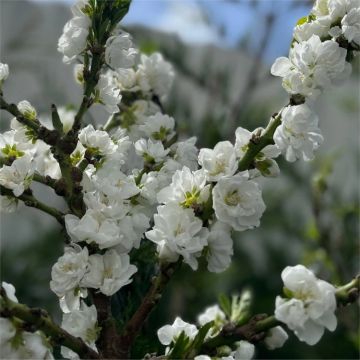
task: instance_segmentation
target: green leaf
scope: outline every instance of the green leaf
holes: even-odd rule
[[[219,304],[221,308],[227,316],[229,318],[231,317],[232,309],[231,303],[229,298],[224,294],[223,293],[219,295],[218,300]]]
[[[195,352],[197,354],[204,342],[206,336],[211,328],[214,324],[214,322],[212,321],[210,321],[200,328],[197,334],[192,343],[190,350]]]
[[[308,18],[309,17],[305,16],[303,17],[302,17],[297,21],[296,25],[299,26],[304,24],[307,23]]]
[[[63,132],[63,125],[61,121],[55,104],[52,104],[51,107],[52,118],[52,122],[54,129],[58,131],[61,135]]]
[[[183,330],[180,334],[176,340],[174,346],[168,356],[169,359],[180,359],[185,358],[185,354],[187,353],[188,347],[190,340]]]

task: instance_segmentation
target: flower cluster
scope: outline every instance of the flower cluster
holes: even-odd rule
[[[351,71],[351,66],[347,60],[350,54],[359,49],[360,27],[360,6],[358,0],[317,0],[310,15],[300,20],[294,31],[294,40],[288,57],[281,57],[276,60],[271,69],[272,74],[283,78],[283,87],[291,96],[296,105],[290,105],[281,112],[281,124],[276,130],[274,136],[275,143],[285,156],[288,161],[294,161],[299,158],[306,160],[313,160],[313,151],[317,149],[323,140],[318,124],[318,120],[311,107],[313,100],[327,88],[343,81],[348,77]]]
[[[34,332],[24,331],[24,324],[19,321],[14,321],[10,318],[0,317],[0,327],[1,331],[0,344],[2,358],[7,359],[44,359],[49,360],[54,359],[52,353],[52,349],[45,335],[39,331]],[[15,295],[15,289],[12,285],[2,281],[2,286],[6,293],[6,295],[11,301],[18,302],[18,300]]]
[[[178,140],[174,118],[164,113],[162,103],[169,93],[174,76],[172,66],[158,53],[143,55],[134,47],[130,36],[118,27],[119,14],[116,8],[123,2],[79,0],[72,9],[73,17],[66,25],[57,45],[65,62],[79,62],[74,68],[75,80],[84,86],[84,96],[78,112],[61,107],[52,109],[52,118],[42,115],[26,100],[10,106],[12,115],[11,130],[0,135],[0,159],[1,211],[14,212],[19,201],[54,215],[65,228],[68,241],[63,253],[52,267],[50,288],[58,296],[63,315],[62,327],[71,334],[82,339],[91,349],[97,351],[96,343],[99,333],[96,306],[87,306],[91,298],[100,294],[110,297],[132,282],[134,274],[139,270],[133,256],[145,244],[155,246],[160,264],[183,261],[196,271],[201,257],[205,258],[210,272],[222,272],[230,266],[233,249],[232,232],[249,230],[258,227],[265,207],[259,179],[279,176],[279,168],[275,159],[282,153],[288,161],[313,159],[313,153],[323,141],[318,125],[318,118],[311,108],[312,102],[324,89],[344,79],[350,72],[349,55],[359,49],[359,2],[351,0],[318,0],[308,18],[302,19],[295,29],[293,45],[288,56],[277,59],[272,67],[272,73],[283,78],[283,86],[290,95],[290,103],[272,118],[267,129],[259,128],[251,132],[240,127],[235,132],[236,142],[221,141],[212,148],[197,149],[196,138]],[[275,317],[286,324],[302,340],[312,345],[318,341],[325,328],[335,330],[335,290],[331,285],[318,279],[304,267],[285,268],[283,275],[286,298],[277,297]],[[166,353],[170,355],[180,338],[188,348],[219,334],[227,322],[236,323],[237,311],[233,317],[217,306],[213,306],[198,317],[199,327],[178,319],[158,330],[159,341],[168,347]],[[25,351],[34,358],[51,358],[48,348],[40,333],[20,332],[10,320],[1,318],[1,327],[7,329],[1,346],[11,354],[14,339],[21,342],[16,351]],[[33,197],[31,185],[34,181],[50,186],[65,199],[69,209],[64,214],[43,204]],[[111,116],[99,129],[91,125],[81,126],[82,115],[95,103],[102,105]],[[254,356],[254,346],[246,341],[240,341],[217,356],[222,360],[249,359]],[[288,337],[280,326],[267,332],[264,342],[271,349],[282,346]],[[0,63],[0,93],[2,97],[2,85],[9,75],[9,66]],[[66,358],[80,358],[70,349],[63,347],[61,351]],[[101,24],[102,11],[107,13],[108,21]],[[208,355],[198,355],[196,360],[209,360]],[[8,296],[14,298],[13,289],[7,285]],[[252,155],[254,146],[261,149]]]
[[[281,275],[284,285],[285,298],[278,296],[276,299],[276,305],[275,314],[276,318],[287,325],[296,335],[300,340],[305,342],[310,345],[316,344],[322,336],[325,328],[331,331],[335,330],[337,324],[337,320],[334,312],[336,308],[336,303],[335,290],[334,286],[327,282],[316,278],[313,273],[302,265],[298,265],[293,267],[286,267],[283,271]]]
[[[203,341],[211,343],[211,340],[218,336],[223,329],[225,325],[236,324],[243,314],[244,308],[234,299],[232,302],[232,313],[230,317],[217,305],[210,306],[202,313],[198,317],[198,326],[183,321],[181,318],[177,317],[172,325],[166,325],[160,328],[157,333],[160,343],[166,346],[165,354],[171,358],[176,348],[183,346],[185,353],[193,348],[193,344],[196,344],[200,336],[204,337]],[[255,346],[251,343],[245,340],[241,340],[234,343],[234,347],[226,346],[220,346],[215,349],[212,349],[212,353],[216,354],[215,358],[203,354],[199,354],[194,358],[197,360],[209,360],[213,359],[222,360],[240,360],[253,359],[255,352]],[[264,345],[271,350],[282,347],[288,338],[288,336],[281,326],[277,326],[268,330],[263,340]],[[240,302],[246,298],[245,294]],[[201,353],[201,348],[196,351]]]

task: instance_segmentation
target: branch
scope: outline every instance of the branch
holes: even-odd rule
[[[84,342],[81,338],[73,336],[53,322],[47,312],[39,308],[30,308],[26,305],[14,302],[7,297],[5,290],[1,287],[0,307],[1,317],[15,317],[23,321],[32,325],[37,330],[41,330],[48,336],[58,345],[64,346],[79,354],[81,359],[100,359],[99,355]]]
[[[0,95],[0,109],[4,110],[8,112],[15,117],[22,124],[30,128],[36,132],[37,134],[38,132],[40,127],[40,123],[37,119],[33,120],[30,120],[25,117],[24,116],[18,109],[18,107],[14,104],[10,104],[5,101],[2,95]]]
[[[276,319],[274,315],[268,316],[265,313],[256,315],[246,324],[239,326],[230,323],[224,326],[222,330],[218,335],[204,343],[199,352],[199,354],[212,354],[216,352],[216,348],[225,345],[231,345],[235,342],[241,340],[246,340],[253,343],[263,340],[268,330],[282,324],[281,322]],[[349,283],[337,289],[335,293],[338,307],[345,306],[356,301],[359,296],[360,288],[360,274]]]
[[[159,274],[153,279],[152,284],[139,307],[125,326],[123,333],[121,336],[121,347],[120,351],[121,358],[129,358],[129,352],[131,347],[148,317],[151,312],[157,304],[161,297],[161,294],[171,278],[175,270],[180,266],[181,262],[179,261],[175,263],[160,264]]]
[[[64,223],[64,214],[58,210],[52,207],[48,206],[37,199],[31,194],[31,190],[30,189],[30,194],[26,192],[17,197],[15,196],[11,190],[1,185],[0,186],[0,191],[1,195],[4,195],[9,196],[16,199],[22,200],[26,206],[36,208],[50,215],[56,219],[63,227]]]
[[[253,163],[256,156],[263,148],[269,145],[274,144],[273,136],[276,129],[281,123],[281,114],[274,114],[269,123],[264,131],[261,136],[255,134],[248,144],[248,147],[245,153],[239,162],[238,166],[238,170],[241,171],[247,170],[253,166]]]

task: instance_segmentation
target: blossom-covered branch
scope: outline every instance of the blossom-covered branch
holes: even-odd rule
[[[254,343],[265,339],[268,331],[283,324],[280,320],[277,319],[275,315],[268,316],[264,314],[259,314],[252,317],[247,324],[239,326],[230,323],[224,326],[220,333],[217,335],[204,342],[200,353],[212,354],[219,347],[226,345],[231,345],[238,341],[243,340]],[[358,276],[347,284],[336,289],[335,294],[338,308],[354,303],[358,299],[360,291],[360,276]]]
[[[98,359],[99,355],[94,350],[87,346],[85,342],[80,338],[72,335],[54,323],[46,311],[38,308],[30,308],[23,304],[18,303],[14,294],[15,292],[11,285],[3,283],[1,287],[0,302],[1,306],[0,311],[2,318],[8,322],[10,327],[15,325],[10,325],[11,320],[15,324],[24,328],[30,327],[32,333],[33,332],[40,330],[54,342],[54,344],[65,346],[78,354],[85,359]],[[7,355],[7,349],[2,348],[3,355]],[[3,333],[1,334],[6,338],[9,334]],[[22,323],[15,322],[15,319],[21,320]],[[21,352],[18,358],[22,358]]]

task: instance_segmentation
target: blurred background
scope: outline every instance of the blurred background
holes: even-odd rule
[[[260,228],[238,234],[235,239],[235,253],[231,268],[222,274],[207,273],[205,263],[195,274],[185,264],[167,289],[159,306],[153,313],[133,353],[135,359],[149,352],[157,351],[156,329],[167,323],[172,323],[177,314],[186,321],[195,322],[197,313],[216,302],[219,293],[236,294],[249,287],[254,293],[254,313],[273,313],[275,296],[282,290],[280,274],[284,266],[302,263],[316,270],[320,277],[337,284],[348,282],[359,270],[359,62],[357,58],[351,77],[347,83],[326,93],[315,103],[325,141],[313,162],[289,164],[280,159],[281,176],[276,179],[267,179],[263,185],[267,208]],[[269,69],[276,57],[287,55],[293,28],[299,18],[309,13],[313,1],[303,0],[232,0],[182,1],[134,0],[123,26],[133,35],[135,43],[146,53],[160,50],[175,67],[176,77],[172,91],[165,105],[167,112],[176,118],[182,136],[197,135],[199,147],[213,147],[219,140],[232,139],[237,126],[253,129],[266,124],[270,116],[288,101],[280,80],[270,75]],[[72,67],[63,64],[56,45],[64,24],[70,18],[69,1],[22,1],[0,0],[0,60],[10,65],[10,77],[3,88],[6,98],[13,103],[27,98],[41,113],[49,114],[50,104],[78,106],[82,90],[73,82]],[[50,268],[63,252],[60,228],[52,219],[33,209],[23,208],[15,214],[1,214],[1,279],[16,285],[19,301],[49,309],[54,318],[60,319],[57,297],[49,290]],[[320,343],[313,347],[299,342],[293,335],[282,349],[272,352],[258,345],[256,358],[352,359],[359,358],[359,311],[357,305],[339,311],[339,325],[335,333],[326,332]],[[134,261],[144,269],[142,275],[113,300],[118,315],[126,317],[134,310],[147,287],[153,270],[146,254],[138,253]],[[36,195],[53,205],[63,206],[61,200],[40,186],[34,190]],[[87,118],[88,122],[102,123],[107,119],[104,113],[96,108]],[[8,129],[8,118],[1,113],[1,131]]]

